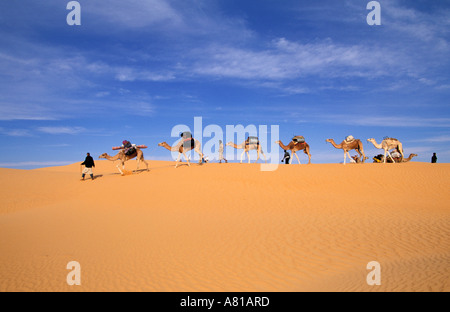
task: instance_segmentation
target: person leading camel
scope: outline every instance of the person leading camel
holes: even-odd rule
[[[289,164],[290,160],[290,155],[287,149],[286,151],[285,149],[284,153],[284,157],[281,161],[281,162],[285,162],[285,164]]]
[[[85,167],[82,173],[82,179],[80,180],[84,181],[85,179],[85,175],[88,174],[89,174],[92,180],[94,180],[93,171],[93,169],[91,168],[95,167],[95,164],[93,159],[88,152],[84,162],[80,165],[84,165]]]

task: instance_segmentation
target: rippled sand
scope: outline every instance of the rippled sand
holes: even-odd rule
[[[450,291],[450,164],[428,164],[422,163],[345,165],[338,164],[282,165],[274,172],[262,172],[258,164],[213,164],[184,166],[174,169],[173,162],[150,161],[150,172],[143,171],[127,176],[120,176],[111,161],[97,161],[96,180],[79,181],[80,164],[34,170],[0,169],[0,291],[348,291]],[[381,286],[369,286],[366,282],[367,264],[375,260],[381,264]],[[77,260],[81,266],[81,286],[68,286],[66,264]],[[136,165],[132,160],[127,169],[134,169]]]

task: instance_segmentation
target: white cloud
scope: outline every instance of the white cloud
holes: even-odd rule
[[[442,136],[429,137],[425,139],[413,140],[409,140],[412,142],[422,142],[437,143],[450,142],[450,135],[440,135]]]
[[[110,24],[118,24],[122,27],[141,28],[157,24],[172,25],[178,26],[183,22],[182,17],[171,5],[169,1],[159,0],[129,0],[125,1],[121,0],[109,0],[108,2],[90,1],[83,4],[84,11],[88,14],[92,14],[96,16],[100,16],[103,22]]]
[[[33,167],[37,167],[58,166],[63,166],[75,163],[75,161],[25,161],[21,162],[2,162],[0,163],[0,167],[9,168],[16,168]]]
[[[0,134],[7,135],[5,136],[20,137],[28,137],[33,136],[31,132],[27,129],[8,129],[0,128]]]
[[[227,46],[212,46],[204,51],[202,59],[197,61],[194,67],[194,72],[200,75],[245,79],[268,80],[286,80],[312,76],[327,78],[350,77],[362,77],[371,78],[389,74],[388,68],[392,69],[398,57],[395,53],[388,53],[382,49],[374,52],[362,46],[337,44],[329,40],[312,43],[301,43],[289,41],[283,37],[273,41],[268,49],[258,51]]]
[[[57,114],[47,107],[34,103],[20,103],[18,102],[12,105],[7,102],[2,102],[0,99],[0,121],[15,120],[33,120],[37,121],[50,120],[54,120],[58,119],[58,114]],[[10,101],[13,102],[13,100]]]
[[[327,123],[333,123],[362,126],[389,127],[441,127],[446,128],[450,127],[450,118],[428,118],[396,116],[370,116],[346,114],[334,114],[332,115],[317,115],[315,120]]]
[[[115,73],[115,78],[120,81],[124,82],[125,81],[167,81],[175,79],[175,76],[171,73],[157,73],[151,72],[147,70],[137,69],[129,67],[122,67],[118,68],[112,70],[117,73]]]
[[[86,129],[82,127],[40,127],[37,129],[40,133],[41,132],[49,134],[68,134],[73,135],[81,133],[86,131]]]

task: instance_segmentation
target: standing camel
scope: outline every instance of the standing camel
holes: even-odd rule
[[[125,162],[131,159],[136,158],[137,160],[137,170],[139,170],[140,161],[144,162],[148,171],[149,171],[148,167],[148,163],[145,161],[142,150],[138,148],[136,148],[134,153],[128,155],[127,156],[123,150],[114,156],[110,156],[106,153],[101,154],[98,158],[103,158],[112,161],[120,160],[120,161],[122,165],[122,169],[125,170]],[[116,165],[116,166],[121,174],[124,175],[124,172],[120,169],[119,165]]]
[[[358,139],[354,139],[351,141],[343,140],[338,146],[333,139],[327,139],[326,142],[328,142],[332,144],[336,149],[343,149],[344,153],[344,166],[346,163],[346,158],[348,154],[349,160],[351,160],[352,159],[349,153],[350,150],[355,150],[359,155],[362,159],[362,163],[364,163],[367,158],[366,157],[363,150],[363,146],[362,142]]]
[[[307,154],[309,158],[309,160],[308,164],[312,163],[311,162],[310,148],[308,144],[305,142],[302,143],[298,142],[294,142],[293,140],[286,146],[280,141],[275,141],[275,143],[280,145],[279,146],[284,150],[290,150],[291,154],[295,155],[300,165],[300,161],[297,154],[295,153],[298,151],[303,150],[305,154]],[[289,163],[291,164],[294,162],[292,161]]]
[[[190,166],[190,163],[188,158],[185,153],[191,151],[192,149],[199,154],[200,157],[199,164],[202,164],[203,154],[201,151],[201,143],[197,140],[193,138],[187,141],[189,143],[185,144],[184,145],[185,141],[184,140],[182,140],[176,145],[172,147],[165,142],[159,143],[158,146],[161,146],[167,149],[172,152],[177,152],[179,153],[176,161],[175,168],[177,168],[179,162],[181,157],[181,155],[183,155],[187,162],[188,166]]]
[[[250,141],[248,139],[239,145],[237,145],[232,142],[226,143],[228,144],[225,145],[234,147],[236,149],[243,149],[243,151],[241,155],[241,158],[240,163],[242,163],[244,155],[246,152],[248,158],[248,162],[250,165],[250,160],[249,151],[252,150],[256,150],[257,152],[257,158],[255,162],[256,163],[260,158],[260,154],[262,154],[265,160],[265,163],[267,163],[267,160],[264,153],[263,152],[260,144],[259,143],[259,139],[257,143],[248,142]]]
[[[401,154],[402,160],[404,157],[403,149],[402,147],[402,143],[396,139],[392,138],[384,138],[380,145],[376,142],[374,138],[371,138],[366,141],[373,143],[372,144],[378,149],[383,149],[384,151],[384,163],[386,163],[386,155],[387,153],[394,164],[395,162],[389,151],[393,149],[395,149]]]

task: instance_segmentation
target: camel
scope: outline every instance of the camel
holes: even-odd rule
[[[354,160],[351,162],[358,163],[362,163],[361,157],[357,155],[350,157]],[[364,161],[370,158],[368,157],[364,157]]]
[[[411,153],[408,158],[404,159],[397,158],[399,159],[393,158],[398,161],[396,162],[405,163],[411,161],[411,160],[413,157],[417,157],[419,155],[412,153]],[[378,155],[382,157],[381,158],[379,162],[384,162],[384,158],[383,155]],[[391,163],[392,163],[392,160],[388,158],[387,160],[386,158],[386,162]]]
[[[392,138],[386,138],[379,144],[372,138],[371,138],[366,141],[373,143],[372,144],[378,149],[383,149],[384,151],[384,163],[386,163],[386,154],[389,154],[388,155],[392,161],[393,162],[395,163],[395,161],[391,155],[389,151],[389,150],[396,149],[401,154],[402,160],[404,157],[403,149],[402,147],[402,143],[396,139]]]
[[[262,154],[265,160],[265,163],[267,163],[267,160],[264,153],[263,152],[260,144],[253,143],[247,144],[246,145],[247,141],[244,141],[241,145],[237,145],[232,142],[228,142],[225,146],[231,146],[235,148],[236,149],[243,149],[243,151],[241,155],[241,158],[240,163],[242,163],[245,152],[246,153],[248,158],[248,162],[250,165],[250,160],[249,151],[252,150],[256,150],[257,152],[257,158],[255,162],[256,163],[260,158],[260,154]]]
[[[165,142],[160,143],[157,145],[165,148],[172,152],[177,152],[179,153],[176,161],[175,168],[177,168],[180,161],[181,155],[183,155],[187,162],[188,166],[190,166],[190,162],[188,157],[187,157],[185,153],[191,151],[192,149],[199,154],[200,157],[199,164],[201,164],[203,159],[203,154],[201,151],[201,145],[199,141],[195,139],[193,139],[194,143],[193,147],[192,144],[187,144],[186,147],[183,143],[183,140],[173,147],[168,144]]]
[[[348,141],[346,140],[342,141],[338,146],[333,139],[327,139],[326,142],[328,142],[332,144],[336,149],[343,149],[344,153],[344,166],[346,163],[346,158],[348,154],[349,160],[351,160],[352,159],[349,153],[350,150],[355,150],[359,155],[359,157],[362,157],[362,163],[364,163],[367,158],[366,157],[363,150],[363,146],[362,142],[358,139],[354,139],[353,141]]]
[[[312,163],[311,162],[310,148],[308,144],[306,142],[302,143],[298,142],[294,142],[293,140],[286,146],[280,141],[275,141],[275,143],[280,145],[279,146],[284,150],[290,150],[292,155],[295,155],[300,165],[300,161],[297,154],[295,153],[298,151],[303,150],[305,154],[307,154],[309,158],[309,160],[308,164]],[[291,164],[294,162],[292,161],[289,163]]]
[[[136,158],[137,160],[137,170],[139,170],[140,161],[144,162],[148,171],[149,171],[148,166],[148,164],[144,159],[143,153],[141,149],[137,148],[136,148],[134,153],[133,153],[127,156],[123,150],[114,156],[110,156],[106,153],[101,154],[98,158],[103,158],[112,161],[120,160],[120,161],[122,165],[122,169],[125,170],[125,162],[131,159]],[[121,174],[124,175],[124,172],[120,169],[119,165],[116,165],[116,166]]]

